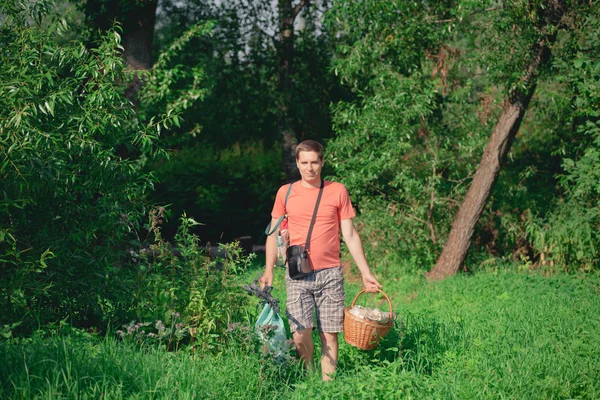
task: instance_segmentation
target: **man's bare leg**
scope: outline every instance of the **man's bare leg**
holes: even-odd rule
[[[314,371],[315,367],[313,361],[314,346],[312,336],[312,329],[304,329],[293,333],[293,338],[296,350],[306,369]]]
[[[337,370],[338,352],[338,333],[334,333],[320,332],[320,334],[322,345],[322,353],[321,362],[322,380],[326,381],[334,379],[330,376]]]

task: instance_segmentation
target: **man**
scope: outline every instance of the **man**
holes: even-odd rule
[[[325,181],[322,196],[309,245],[310,251],[309,259],[312,272],[307,276],[298,280],[292,280],[286,271],[287,308],[286,312],[292,333],[296,351],[306,367],[313,369],[313,355],[314,349],[312,335],[314,312],[316,307],[319,333],[322,345],[321,369],[323,380],[330,380],[337,367],[338,353],[338,333],[343,331],[344,304],[345,296],[343,284],[343,274],[339,255],[340,247],[339,232],[340,226],[344,241],[360,271],[366,292],[375,292],[382,286],[371,273],[364,252],[360,238],[351,220],[355,215],[348,193],[344,185],[334,182]],[[307,235],[321,184],[321,172],[324,164],[323,147],[317,141],[307,140],[296,146],[296,163],[302,179],[293,184],[286,206],[285,199],[289,186],[284,184],[278,191],[273,209],[271,226],[274,226],[282,215],[287,214],[290,245],[305,245]],[[260,280],[261,287],[273,285],[273,273],[277,252],[275,234],[267,237],[266,248],[266,269]]]

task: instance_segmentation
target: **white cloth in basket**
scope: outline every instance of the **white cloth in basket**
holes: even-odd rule
[[[389,322],[389,313],[381,311],[377,308],[373,308],[363,307],[359,305],[355,305],[348,311],[352,314],[360,318],[364,318],[376,322],[384,324]]]

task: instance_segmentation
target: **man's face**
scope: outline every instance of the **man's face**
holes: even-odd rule
[[[313,182],[320,179],[321,171],[325,161],[320,160],[317,152],[309,151],[302,151],[298,154],[298,158],[296,161],[298,169],[303,180],[307,182]]]

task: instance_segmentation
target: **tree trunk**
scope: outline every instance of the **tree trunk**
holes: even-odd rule
[[[295,148],[297,144],[297,135],[293,128],[290,112],[293,87],[292,80],[292,76],[294,56],[294,29],[293,25],[296,17],[301,10],[308,2],[308,0],[302,0],[294,8],[292,5],[292,0],[278,0],[279,26],[280,54],[279,66],[278,83],[279,100],[277,124],[281,137],[282,161],[287,183],[299,179],[299,173],[295,161]]]
[[[470,187],[454,221],[447,241],[442,253],[435,266],[427,275],[427,279],[442,279],[457,272],[464,261],[473,235],[475,226],[491,193],[501,169],[501,164],[510,148],[534,91],[535,86],[531,86],[527,93],[514,100],[509,99],[504,102],[502,113],[483,154],[481,161]]]
[[[135,70],[146,70],[152,68],[153,63],[152,56],[152,49],[156,14],[157,0],[147,0],[138,3],[137,7],[125,14],[125,18],[123,36],[123,45],[125,49],[124,56],[129,67]],[[136,104],[137,94],[141,87],[142,83],[140,74],[137,74],[126,90],[126,96]]]
[[[443,279],[457,272],[465,260],[472,238],[476,224],[491,193],[498,177],[502,164],[512,144],[536,87],[537,76],[542,66],[548,62],[550,54],[549,45],[556,40],[556,31],[536,43],[532,45],[533,58],[526,67],[522,79],[522,86],[528,89],[514,89],[504,102],[502,113],[487,145],[478,168],[464,200],[455,218],[446,244],[434,268],[426,274],[428,280]],[[565,11],[561,1],[553,1],[542,11],[545,15],[541,16],[540,20],[544,21],[544,25],[556,25]]]
[[[111,28],[115,19],[122,24],[122,44],[125,50],[123,55],[129,67],[135,70],[146,70],[151,68],[153,63],[152,56],[152,50],[156,10],[158,0],[146,0],[131,2],[120,0],[87,0],[85,10],[87,24],[101,31],[106,31]],[[126,90],[127,97],[134,102],[141,85],[141,81],[137,75]]]

